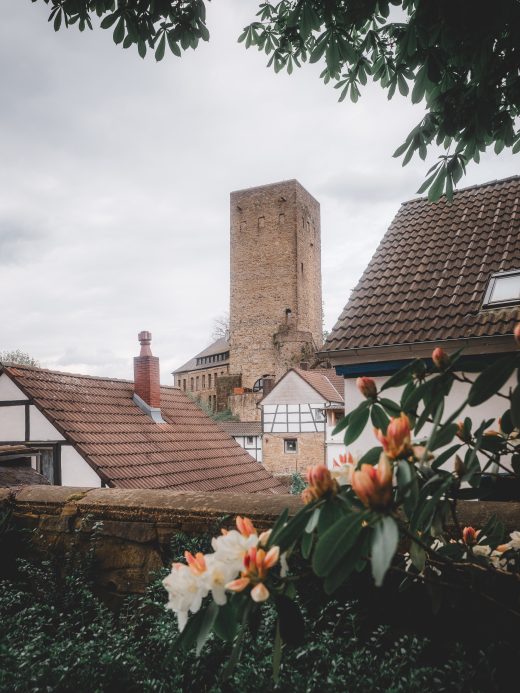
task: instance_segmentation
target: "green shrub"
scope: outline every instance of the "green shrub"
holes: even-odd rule
[[[380,625],[374,627],[364,610],[354,601],[343,603],[331,602],[325,608],[315,605],[312,617],[305,620],[314,624],[302,646],[285,650],[278,685],[272,683],[271,655],[275,612],[265,604],[265,615],[255,633],[247,632],[242,658],[228,680],[223,682],[221,672],[230,655],[230,647],[212,634],[198,657],[180,650],[175,617],[164,609],[165,593],[158,576],[144,596],[128,599],[117,613],[110,610],[97,598],[89,579],[93,566],[80,566],[69,556],[71,571],[66,577],[52,562],[35,563],[19,558],[15,579],[0,582],[0,690],[21,692],[102,691],[199,691],[237,693],[252,691],[389,691],[476,691],[499,690],[496,673],[498,653],[504,656],[504,645],[482,651],[472,651],[459,644],[434,645],[429,639]],[[180,535],[172,545],[173,555],[185,548],[205,550],[209,535],[199,542]],[[303,612],[313,609],[311,598],[302,601]]]

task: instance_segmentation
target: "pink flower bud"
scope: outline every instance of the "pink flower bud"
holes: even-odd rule
[[[448,355],[442,348],[438,347],[433,350],[432,355],[432,360],[435,366],[440,370],[444,370],[450,366],[450,360]]]
[[[520,323],[519,323],[515,326],[514,331],[514,337],[517,344],[520,348]]]
[[[366,398],[371,398],[375,399],[377,396],[377,387],[375,382],[372,378],[366,377],[358,377],[356,381],[356,386],[360,393]]]
[[[477,537],[479,532],[469,525],[468,527],[464,527],[462,534],[463,541],[466,545],[471,546],[475,545],[477,542]]]

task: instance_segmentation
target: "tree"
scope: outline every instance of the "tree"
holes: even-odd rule
[[[213,340],[224,339],[229,341],[230,327],[230,321],[229,312],[226,312],[214,319],[213,324],[212,334],[211,336]]]
[[[38,367],[40,367],[40,362],[32,357],[28,353],[18,349],[10,351],[4,351],[0,352],[0,363],[9,363],[7,362],[23,365]]]
[[[397,91],[415,103],[425,102],[426,113],[393,156],[402,156],[405,166],[416,152],[424,160],[430,147],[436,143],[447,151],[430,170],[418,193],[427,191],[432,201],[445,194],[449,200],[470,159],[478,163],[481,152],[493,145],[497,155],[505,148],[520,151],[520,131],[517,120],[520,110],[520,53],[518,49],[517,28],[520,24],[520,3],[516,0],[504,0],[491,6],[486,0],[437,0],[430,2],[415,0],[282,0],[277,3],[261,2],[256,20],[246,27],[239,38],[247,48],[255,46],[269,56],[268,66],[290,73],[305,62],[325,64],[320,77],[340,91],[340,102],[348,96],[355,104],[369,78],[379,83],[391,99]],[[43,0],[52,7],[49,18],[56,30],[76,23],[81,31],[92,26],[92,14],[102,18],[101,29],[113,28],[113,40],[125,48],[135,45],[143,59],[149,49],[154,51],[156,60],[163,60],[167,46],[176,57],[184,50],[197,47],[199,40],[209,40],[204,0],[92,0]]]

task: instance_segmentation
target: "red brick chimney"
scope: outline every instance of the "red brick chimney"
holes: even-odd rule
[[[134,358],[134,391],[137,396],[152,409],[160,409],[160,381],[159,358],[153,356],[150,347],[152,335],[147,331],[141,331],[138,336],[139,341],[141,345],[140,355]]]

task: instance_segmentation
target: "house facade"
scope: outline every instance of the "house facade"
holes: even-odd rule
[[[229,435],[257,461],[261,463],[263,459],[262,454],[262,431],[261,422],[257,421],[228,421],[226,422],[219,422],[220,427]]]
[[[262,414],[262,437],[263,463],[268,470],[276,474],[304,473],[309,465],[324,463],[341,449],[341,435],[332,437],[334,412],[343,410],[342,378],[338,377],[334,371],[329,369],[305,370],[295,368],[288,371],[259,403]]]
[[[501,355],[516,348],[512,333],[520,317],[520,176],[463,189],[455,193],[452,204],[442,200],[433,204],[424,199],[412,200],[403,204],[356,287],[326,342],[320,356],[327,358],[344,379],[345,413],[354,409],[363,398],[355,386],[358,376],[371,376],[380,388],[390,376],[418,356],[429,365],[434,347],[441,347],[450,354],[462,348],[459,376],[465,373],[471,378]],[[501,416],[505,403],[497,396],[478,406],[462,411],[459,418],[470,416],[474,422]],[[446,415],[453,412],[465,401],[470,385],[456,381],[447,400]],[[353,445],[352,454],[360,454],[377,444],[371,429],[367,427]],[[388,390],[388,397],[399,399],[400,390]],[[503,390],[514,384],[512,379]]]
[[[52,484],[79,487],[152,488],[211,492],[284,493],[282,486],[179,388],[160,386],[159,361],[150,350],[151,333],[143,332],[139,334],[141,353],[134,360],[134,380],[130,381],[73,374],[14,364],[3,364],[0,371],[0,447],[21,444],[32,451],[31,466]]]

